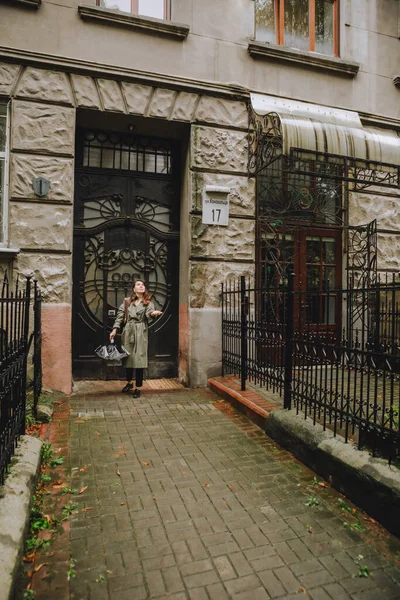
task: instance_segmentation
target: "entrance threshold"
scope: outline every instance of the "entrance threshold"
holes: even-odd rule
[[[119,380],[78,380],[73,382],[73,390],[72,395],[92,395],[108,393],[109,394],[120,394],[125,381]],[[182,390],[186,389],[177,379],[173,378],[170,379],[163,378],[157,379],[144,380],[142,390],[144,392],[159,392],[175,390]]]

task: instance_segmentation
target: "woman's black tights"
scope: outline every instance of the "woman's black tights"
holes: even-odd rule
[[[143,373],[144,369],[142,368],[136,368],[136,377],[135,384],[136,382],[136,387],[142,387],[143,383]],[[126,380],[129,382],[133,380],[133,375],[134,369],[132,368],[126,368]]]

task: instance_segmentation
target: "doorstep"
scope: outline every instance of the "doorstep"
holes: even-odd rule
[[[254,390],[255,386],[250,386],[246,383],[247,390],[242,391],[237,376],[222,376],[208,379],[208,387],[215,393],[233,405],[236,409],[245,414],[250,420],[263,429],[265,429],[265,423],[271,412],[276,409],[282,408],[282,402],[278,398],[265,397]]]

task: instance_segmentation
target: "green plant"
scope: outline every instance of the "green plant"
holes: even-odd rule
[[[348,528],[352,531],[357,531],[361,533],[362,533],[365,531],[363,527],[358,523],[353,523],[351,524],[346,521],[344,521],[343,524],[346,527],[350,527]]]
[[[55,467],[60,465],[64,463],[64,458],[62,457],[60,457],[49,461],[49,463],[50,467],[55,468]]]
[[[36,424],[36,420],[33,414],[29,413],[27,413],[25,417],[25,423],[27,427],[29,427],[35,424]]]
[[[358,555],[354,560],[355,563],[359,566],[359,570],[356,576],[365,578],[370,576],[373,574],[372,573],[367,565],[363,565],[362,562],[364,558],[364,556],[362,555]]]
[[[314,476],[312,480],[312,485],[316,486],[320,483],[319,482],[316,476]]]
[[[71,557],[68,565],[67,572],[67,580],[69,581],[76,578],[76,572],[74,568],[76,565],[77,560]]]
[[[106,577],[102,574],[100,574],[96,579],[96,581],[97,583],[104,582],[106,581]]]
[[[32,533],[51,528],[51,524],[49,520],[47,518],[41,517],[36,517],[31,520],[30,529],[31,533]]]
[[[346,504],[342,498],[338,498],[338,502],[342,511],[352,512],[352,510],[350,506]]]
[[[39,539],[36,537],[32,537],[27,539],[26,544],[26,552],[29,553],[35,551],[33,550],[46,549],[50,544],[50,540],[43,539]]]
[[[306,506],[307,506],[311,507],[319,505],[319,499],[314,496],[309,496],[307,499],[306,504],[305,502]]]
[[[36,597],[36,593],[32,590],[31,589],[28,589],[24,590],[23,600],[32,600]]]
[[[41,481],[43,484],[46,483],[50,482],[52,479],[52,477],[43,473],[41,475]]]
[[[52,459],[53,455],[53,449],[51,444],[49,443],[43,443],[41,449],[41,454],[42,462],[46,464]]]
[[[78,512],[77,509],[77,507],[75,503],[71,502],[63,507],[62,512],[65,516],[69,516],[73,514]]]
[[[62,495],[73,494],[75,494],[79,491],[75,488],[70,487],[66,487],[62,489]]]

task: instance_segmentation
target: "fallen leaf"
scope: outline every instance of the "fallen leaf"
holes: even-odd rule
[[[36,557],[36,551],[35,551],[30,554],[25,556],[24,555],[23,561],[26,562],[34,562],[34,561]]]
[[[95,432],[97,433],[95,434],[100,435],[100,432],[98,431]]]
[[[93,510],[93,507],[86,507],[82,509],[82,512],[87,512]]]
[[[324,488],[328,488],[329,486],[323,482],[319,482],[319,486]]]
[[[120,478],[121,474],[119,468],[116,468],[116,473]]]
[[[233,484],[229,484],[228,487],[231,489],[233,489],[234,485],[233,487]]]
[[[84,465],[83,467],[79,469],[79,472],[85,472],[87,468],[87,465]]]
[[[302,484],[299,483],[298,485],[297,483],[297,487],[302,487]]]
[[[112,574],[112,571],[110,570],[106,570],[107,575],[108,574]]]
[[[82,494],[88,489],[88,486],[84,486],[86,487],[82,487],[79,491],[79,492],[77,493]]]
[[[307,593],[305,588],[301,586],[301,587],[298,588],[298,593],[302,593],[305,594]]]
[[[149,463],[145,461],[142,461],[142,465],[145,466],[149,466]]]
[[[119,505],[123,506],[125,505],[125,504],[124,502]]]
[[[46,563],[41,563],[41,564],[35,567],[34,566],[33,573],[35,573],[39,571],[46,565],[48,564]]]
[[[207,483],[203,485],[205,486],[203,487],[209,487],[209,484]]]

